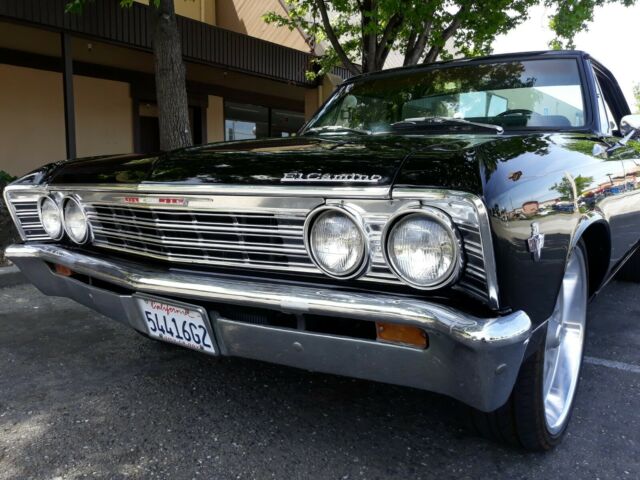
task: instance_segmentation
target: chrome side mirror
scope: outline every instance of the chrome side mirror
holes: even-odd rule
[[[620,131],[627,141],[630,139],[640,138],[640,114],[633,114],[631,115],[627,115],[622,118],[620,122]]]

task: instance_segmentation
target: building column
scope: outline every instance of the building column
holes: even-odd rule
[[[77,157],[76,142],[75,111],[75,103],[73,87],[73,61],[71,49],[71,38],[69,34],[61,32],[61,45],[64,103],[65,129],[65,141],[67,158],[72,159]]]

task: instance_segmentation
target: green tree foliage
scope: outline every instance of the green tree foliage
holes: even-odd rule
[[[72,13],[78,14],[82,12],[84,7],[87,2],[92,0],[68,0],[66,7],[66,11]],[[120,0],[119,2],[122,7],[128,7],[133,6],[134,0]],[[158,8],[159,0],[152,0],[149,2]]]
[[[593,177],[584,177],[580,175],[572,179],[574,184],[577,197],[574,198],[573,186],[569,179],[565,177],[561,182],[554,184],[551,188],[559,193],[562,200],[569,201],[573,201],[580,197],[583,193],[593,182]]]
[[[0,185],[4,186],[4,185],[12,182],[15,178],[6,172],[2,170],[0,170]]]
[[[489,53],[496,36],[510,31],[526,20],[530,9],[541,0],[486,0],[480,1],[467,0],[285,0],[288,8],[285,15],[270,11],[264,17],[265,21],[282,26],[302,29],[312,41],[330,44],[327,52],[319,62],[319,70],[322,74],[337,65],[344,65],[352,74],[381,70],[390,52],[395,49],[404,55],[404,66],[432,62],[439,58],[446,59],[456,52],[469,56]],[[570,46],[574,34],[585,28],[593,16],[594,7],[608,3],[619,2],[629,6],[638,0],[543,0],[546,6],[558,8],[550,21],[557,35],[554,47]]]
[[[589,23],[593,21],[595,9],[610,4],[621,4],[627,7],[634,5],[638,0],[545,0],[545,5],[556,8],[556,13],[550,18],[550,25],[556,34],[556,38],[552,43],[552,47],[557,49],[566,48],[574,48],[573,38],[577,32],[587,29]]]
[[[635,112],[640,114],[640,83],[636,83],[633,87],[633,95],[635,103]]]
[[[0,170],[0,267],[6,265],[7,261],[4,257],[4,252],[5,248],[18,240],[18,236],[8,210],[4,202],[3,195],[3,191],[6,185],[16,179],[13,176],[4,171]]]

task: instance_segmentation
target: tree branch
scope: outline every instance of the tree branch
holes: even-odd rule
[[[357,66],[350,60],[341,45],[331,25],[326,6],[324,0],[315,0],[316,5],[321,15],[324,29],[326,34],[338,57],[343,64],[353,75],[357,75],[361,73]]]
[[[427,64],[435,62],[442,49],[440,49],[442,48],[437,46],[433,46],[427,53],[423,61],[423,63]]]
[[[362,69],[366,72],[375,71],[375,60],[377,52],[377,40],[375,32],[371,27],[371,24],[375,22],[374,16],[375,12],[375,0],[363,0],[361,3],[360,13],[361,17],[361,27],[362,49],[363,56],[362,61]]]
[[[400,27],[401,27],[404,20],[404,15],[401,13],[396,13],[390,18],[376,47],[377,51],[375,61],[377,69],[382,69],[389,53],[393,45],[395,35]]]
[[[407,50],[403,65],[406,66],[417,64],[423,53],[432,28],[432,20],[426,21],[420,34],[415,36],[411,46]]]
[[[423,63],[433,63],[446,44],[447,41],[454,35],[461,25],[463,16],[466,12],[468,5],[464,4],[454,16],[448,27],[443,30],[441,40],[441,44],[433,46],[429,51],[424,59]]]
[[[407,58],[411,51],[412,52],[415,48],[415,47],[418,35],[415,28],[412,27],[407,38],[406,43],[406,50],[405,55],[404,66],[407,66]]]

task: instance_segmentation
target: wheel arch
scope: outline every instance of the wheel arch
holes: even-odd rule
[[[600,215],[594,215],[580,223],[574,234],[571,247],[574,248],[580,240],[583,240],[587,251],[588,282],[589,296],[594,295],[599,289],[605,280],[609,269],[611,254],[611,236],[608,222]]]

